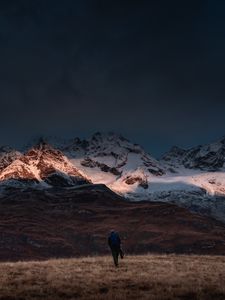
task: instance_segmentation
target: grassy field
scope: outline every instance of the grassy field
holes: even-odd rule
[[[66,299],[146,299],[225,299],[225,257],[219,256],[198,256],[176,255],[146,255],[144,256],[129,256],[120,262],[119,268],[115,268],[112,263],[111,257],[107,256],[101,257],[92,257],[73,259],[62,259],[37,262],[0,263],[0,300],[45,299],[51,300]]]

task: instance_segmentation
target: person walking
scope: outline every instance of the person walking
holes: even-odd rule
[[[111,250],[112,255],[115,266],[118,267],[118,262],[119,254],[122,260],[124,256],[124,254],[121,248],[121,240],[119,234],[113,230],[111,230],[111,231],[108,238],[108,244]]]

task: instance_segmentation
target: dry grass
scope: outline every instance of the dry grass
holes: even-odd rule
[[[225,257],[219,256],[198,256],[176,255],[146,255],[144,256],[130,256],[121,261],[118,270],[113,266],[111,257],[91,257],[76,259],[66,259],[52,260],[41,262],[30,262],[4,263],[0,264],[1,269],[0,280],[0,300],[44,299],[52,300],[65,299],[132,299],[225,299]]]

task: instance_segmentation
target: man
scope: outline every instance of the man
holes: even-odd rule
[[[121,245],[121,240],[119,234],[113,230],[112,230],[108,238],[108,244],[111,250],[115,266],[118,267],[118,258],[120,254],[121,260],[124,256],[123,251],[122,252]]]

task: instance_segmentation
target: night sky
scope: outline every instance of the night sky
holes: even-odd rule
[[[225,135],[225,2],[221,0],[201,1],[118,0],[0,0],[0,144],[9,144],[18,148],[36,135],[56,135],[62,137],[87,137],[97,131],[115,131],[142,145],[151,153],[157,157],[174,144],[185,147],[206,143]]]

